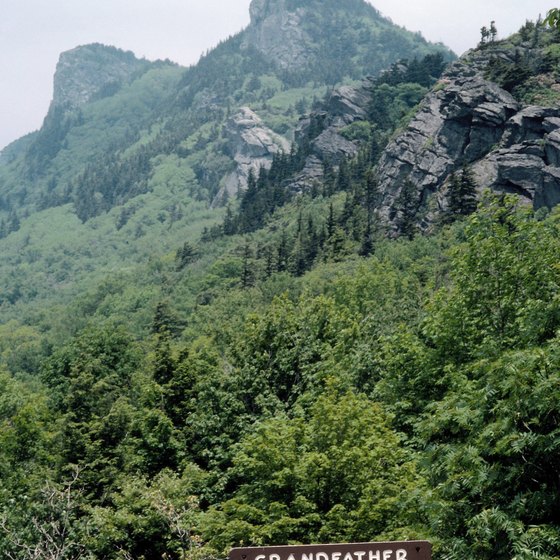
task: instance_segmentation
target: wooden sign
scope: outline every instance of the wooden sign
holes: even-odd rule
[[[406,541],[399,542],[358,543],[315,545],[258,547],[244,548],[235,548],[230,551],[229,560],[431,560],[431,544],[426,541]]]

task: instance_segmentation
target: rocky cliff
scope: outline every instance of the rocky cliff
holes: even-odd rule
[[[429,43],[420,36],[397,26],[384,17],[370,4],[364,0],[252,0],[250,7],[251,23],[243,33],[243,45],[245,49],[254,48],[284,71],[289,78],[304,83],[315,80],[337,83],[347,76],[359,79],[368,74],[376,75],[398,59],[420,57],[430,52],[442,52],[449,59],[455,57],[446,47]]]
[[[358,87],[342,86],[335,89],[329,97],[322,109],[301,118],[295,134],[296,141],[300,146],[307,142],[309,143],[309,154],[306,159],[304,169],[289,183],[289,188],[296,192],[302,192],[310,189],[321,181],[324,175],[325,166],[337,166],[344,159],[352,158],[357,154],[360,147],[360,142],[351,140],[343,135],[343,129],[354,122],[366,120],[368,115],[368,106],[371,100],[372,79],[367,78]]]
[[[288,153],[291,145],[286,139],[266,127],[258,115],[248,107],[243,107],[229,119],[224,127],[223,134],[227,142],[227,150],[235,164],[235,169],[225,177],[221,188],[212,205],[218,205],[226,198],[237,194],[239,190],[244,190],[247,186],[249,174],[253,172],[257,177],[261,167],[269,169],[275,154],[282,152]]]
[[[292,10],[288,9],[287,0],[253,0],[250,7],[251,24],[247,30],[245,45],[252,45],[265,54],[276,61],[280,67],[290,69],[303,67],[309,63],[312,53],[307,49],[307,44],[312,40],[302,26],[306,11],[301,7]]]
[[[89,44],[61,53],[54,77],[54,90],[52,106],[62,106],[76,108],[86,103],[96,96],[112,93],[135,74],[150,65],[147,61],[138,59],[130,52],[126,52],[119,49],[98,44]]]
[[[493,51],[472,52],[451,66],[431,93],[424,100],[415,116],[404,130],[388,145],[379,162],[378,173],[382,199],[380,210],[382,218],[393,225],[397,212],[395,203],[406,180],[416,188],[421,217],[426,228],[436,215],[446,207],[446,189],[451,172],[465,164],[470,165],[480,190],[487,188],[497,191],[517,194],[536,207],[552,206],[560,202],[560,170],[558,166],[560,158],[560,109],[556,107],[526,106],[515,99],[510,93],[486,78],[485,70],[492,56],[511,57],[512,52],[502,52],[497,49]]]

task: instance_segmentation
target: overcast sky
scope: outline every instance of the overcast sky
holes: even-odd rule
[[[59,54],[76,46],[94,42],[98,42],[133,51],[137,56],[150,59],[167,58],[184,65],[195,63],[201,54],[219,41],[240,30],[249,23],[249,0],[0,0],[0,149],[17,138],[40,127],[52,96],[52,80]],[[558,0],[371,0],[372,4],[396,23],[414,31],[420,31],[429,40],[442,41],[459,54],[475,45],[479,41],[481,27],[494,19],[501,37],[516,31],[528,19],[535,19],[557,5]]]

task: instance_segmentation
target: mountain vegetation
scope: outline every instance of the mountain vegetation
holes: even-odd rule
[[[559,34],[541,22],[529,23],[510,39],[486,42],[466,61],[445,70],[451,53],[397,27],[362,0],[326,1],[318,11],[315,0],[252,0],[251,25],[184,70],[168,61],[151,63],[103,45],[83,46],[61,57],[53,102],[42,129],[5,149],[0,160],[0,282],[0,551],[8,560],[196,560],[225,558],[231,547],[299,543],[428,539],[437,559],[559,559],[560,553],[560,211],[554,204],[555,183],[543,181],[531,204],[511,173],[506,188],[483,189],[478,166],[488,155],[480,150],[468,161],[459,157],[442,172],[441,188],[429,196],[417,188],[424,155],[436,149],[425,141],[418,160],[405,161],[409,173],[388,192],[382,170],[397,141],[409,135],[436,95],[451,95],[453,82],[484,67],[484,87],[507,104],[458,105],[461,119],[442,125],[449,140],[466,121],[488,141],[485,117],[504,129],[502,144],[491,149],[505,161],[518,140],[524,148],[516,162],[542,158],[541,175],[557,173],[555,134],[560,121],[553,94],[544,95],[543,80],[557,80]],[[240,107],[249,107],[262,121],[240,150],[232,148],[231,122]],[[255,142],[271,137],[269,131],[291,140],[291,151],[264,152]],[[254,152],[269,163],[243,175]],[[232,175],[240,180],[238,192],[227,190]],[[68,81],[77,67],[81,82]]]

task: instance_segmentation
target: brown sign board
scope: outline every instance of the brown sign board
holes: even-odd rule
[[[235,548],[230,551],[229,560],[431,560],[431,544],[426,541],[408,541],[402,542],[353,543],[343,544],[288,546],[255,547],[247,548]]]

